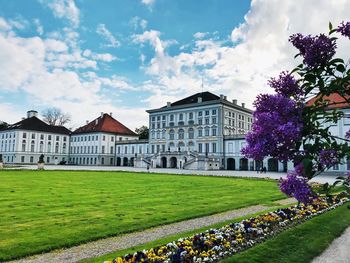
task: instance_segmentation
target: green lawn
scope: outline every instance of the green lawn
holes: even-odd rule
[[[138,230],[158,225],[242,207],[258,204],[271,204],[272,201],[284,198],[278,189],[276,181],[250,179],[152,174],[117,172],[58,171],[0,171],[0,261],[76,244],[104,237]]]

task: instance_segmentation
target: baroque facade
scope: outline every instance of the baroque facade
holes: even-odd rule
[[[49,125],[39,119],[36,111],[29,111],[26,118],[0,131],[0,150],[5,163],[22,164],[29,164],[37,162],[41,154],[45,154],[45,162],[49,164],[65,163],[75,165],[129,166],[143,168],[171,168],[201,170],[258,170],[265,166],[268,171],[286,171],[293,168],[293,163],[282,163],[272,158],[267,158],[262,161],[255,161],[244,157],[240,152],[246,143],[244,138],[246,133],[251,129],[253,120],[252,111],[246,108],[243,102],[239,106],[236,100],[229,101],[225,95],[218,96],[209,92],[202,92],[172,103],[168,102],[164,107],[148,110],[149,116],[149,138],[141,141],[136,134],[109,114],[103,113],[97,118],[72,132],[66,128]],[[340,98],[334,96],[329,99],[335,101],[335,105],[343,110],[345,117],[336,123],[331,124],[330,130],[333,135],[340,137],[345,137],[345,133],[350,129],[350,105],[338,103]],[[350,171],[350,160],[343,160],[342,164],[332,167],[330,171]]]

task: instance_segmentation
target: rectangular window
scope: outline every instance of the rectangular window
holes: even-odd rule
[[[113,154],[114,147],[112,145],[110,148],[110,153]]]
[[[214,127],[212,130],[212,136],[216,136],[217,134],[216,130],[217,131],[216,127],[215,129]]]
[[[212,115],[216,115],[216,109],[213,109],[212,111]]]
[[[151,153],[154,154],[154,153],[155,148],[153,144],[151,147]]]
[[[35,135],[36,134],[32,133],[32,139],[35,139]]]
[[[212,152],[215,153],[216,153],[216,143],[212,143]]]
[[[203,136],[202,131],[202,129],[199,129],[198,132],[198,137],[202,137]]]
[[[212,124],[216,124],[216,117],[213,117],[212,120]]]
[[[209,118],[205,118],[205,124],[208,125],[209,123]]]
[[[21,156],[21,162],[24,163],[25,161],[25,156]]]
[[[106,153],[105,152],[105,146],[102,146],[102,154]]]
[[[199,111],[198,114],[198,116],[202,116],[202,111]]]
[[[56,136],[56,141],[59,141],[59,136]]]
[[[103,141],[105,141],[105,136],[103,134]]]
[[[125,146],[124,151],[125,154],[127,154],[127,146]]]
[[[27,136],[27,134],[25,133],[23,133],[23,138],[26,138]]]
[[[118,147],[118,154],[120,154],[120,147]]]
[[[205,113],[206,116],[210,115],[209,114],[209,110],[206,110]]]
[[[209,151],[209,143],[205,143],[205,152],[208,153]]]
[[[202,143],[199,143],[198,146],[198,152],[201,153],[202,153]]]
[[[205,136],[209,136],[209,128],[208,128],[206,129],[205,130]]]
[[[189,114],[189,119],[192,120],[193,118],[193,113],[191,111]]]
[[[201,125],[202,125],[202,119],[198,119],[198,124]]]

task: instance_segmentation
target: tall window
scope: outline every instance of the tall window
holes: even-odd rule
[[[47,152],[50,153],[51,151],[51,142],[48,142],[47,147]]]
[[[190,120],[193,119],[193,113],[191,111],[189,114],[189,118]]]
[[[40,141],[39,150],[40,153],[43,153],[44,150],[43,147],[44,146],[43,141]]]
[[[189,139],[194,139],[194,129],[192,128],[190,128],[188,134],[189,132]]]
[[[209,128],[207,128],[209,127],[205,128],[205,136],[209,136]]]
[[[217,134],[217,129],[216,128],[212,128],[212,136],[216,136]]]
[[[181,112],[179,115],[179,120],[182,121],[183,119],[183,114]]]
[[[105,152],[105,146],[102,146],[102,154],[106,153]]]
[[[59,144],[60,143],[56,142],[55,147],[55,153],[59,153]]]
[[[26,140],[23,140],[22,143],[22,151],[25,152],[26,150]]]
[[[198,129],[198,137],[202,137],[203,135],[203,131],[200,127],[200,129]]]
[[[23,138],[27,138],[27,134],[25,133],[23,133]]]
[[[170,140],[174,140],[174,130],[170,130],[169,134],[169,138]]]
[[[110,154],[113,154],[114,148],[112,145],[110,148]]]
[[[66,143],[63,143],[63,154],[67,153],[66,152]]]
[[[183,129],[179,129],[178,134],[178,138],[181,140],[185,139],[184,138],[184,130]]]
[[[202,143],[198,143],[198,152],[201,153],[203,152],[202,145]]]
[[[216,143],[212,143],[212,152],[215,153],[216,153]]]

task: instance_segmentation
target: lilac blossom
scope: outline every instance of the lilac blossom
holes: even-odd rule
[[[335,30],[340,33],[341,33],[341,35],[348,37],[350,40],[350,22],[346,22],[345,24],[344,20],[339,27],[338,25],[338,28]]]
[[[281,72],[278,78],[271,78],[268,82],[269,86],[273,88],[276,92],[277,93],[287,97],[293,96],[297,96],[302,95],[302,90],[300,86],[298,85],[296,80],[289,72],[285,71],[284,71],[282,72]]]
[[[297,164],[294,168],[295,171],[298,176],[304,176],[304,167],[302,163],[298,163],[300,164]]]
[[[347,139],[350,139],[350,130],[348,130],[345,135],[346,140]]]
[[[308,35],[304,36],[299,33],[290,36],[289,41],[297,48],[304,59],[304,63],[308,65],[311,68],[315,68],[321,66],[325,66],[330,59],[334,56],[336,47],[335,41],[326,36],[327,35],[322,34],[315,36]]]
[[[337,151],[332,149],[322,149],[320,152],[319,156],[320,160],[320,164],[323,166],[330,167],[338,163],[339,161],[339,157]]]
[[[311,203],[314,198],[314,194],[312,191],[311,187],[307,184],[307,179],[299,176],[298,175],[295,171],[289,171],[286,179],[280,179],[279,184],[280,190],[287,195],[295,198],[300,202],[306,204],[307,204]]]
[[[246,136],[247,146],[242,151],[243,154],[249,158],[260,160],[267,156],[275,157],[282,161],[283,160],[291,160],[296,149],[296,144],[302,137],[303,122],[302,121],[302,107],[298,105],[295,101],[291,99],[278,94],[274,95],[260,94],[254,103],[256,110],[253,115],[254,121],[251,131]]]

